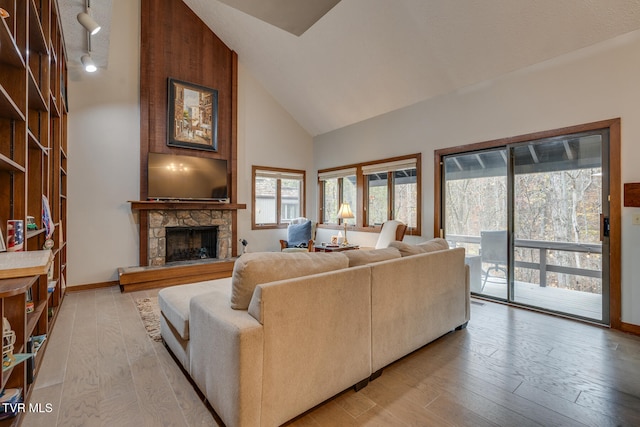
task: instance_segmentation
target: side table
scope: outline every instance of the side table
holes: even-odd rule
[[[359,249],[359,245],[342,245],[332,246],[326,245],[324,246],[320,245],[318,245],[314,247],[315,252],[338,252],[350,250],[355,250]]]

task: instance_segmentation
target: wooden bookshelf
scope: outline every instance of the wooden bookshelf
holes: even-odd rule
[[[24,352],[30,336],[49,333],[63,299],[66,280],[66,236],[62,225],[66,222],[67,204],[67,147],[66,134],[67,112],[66,97],[67,75],[66,56],[57,0],[0,0],[0,7],[6,10],[10,16],[0,20],[0,228],[3,238],[7,239],[7,220],[22,220],[24,225],[24,252],[0,252],[0,310],[10,323],[16,334],[15,353]],[[27,402],[31,391],[26,364],[22,363],[2,373],[2,387],[22,388],[23,399]],[[52,235],[47,236],[42,218],[43,196],[47,197],[55,229]],[[20,424],[19,416],[1,421],[0,426]],[[34,311],[26,314],[26,302],[29,295],[34,301]],[[27,230],[27,217],[34,217],[37,229]],[[53,242],[51,250],[42,250],[48,237]],[[47,287],[54,283],[53,292],[47,292]]]

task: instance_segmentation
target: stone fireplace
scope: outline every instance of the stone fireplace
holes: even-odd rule
[[[148,214],[148,266],[161,266],[169,262],[182,261],[187,259],[175,259],[193,255],[193,259],[226,259],[232,257],[232,215],[230,210],[150,210]],[[177,249],[168,254],[167,249],[167,243],[170,238],[169,247],[177,245]],[[174,236],[179,230],[182,236]],[[211,242],[211,233],[214,234],[213,238],[214,242]],[[173,252],[178,252],[175,256]]]

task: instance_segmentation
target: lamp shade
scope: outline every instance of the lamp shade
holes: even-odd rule
[[[80,24],[92,35],[94,35],[100,31],[101,27],[88,13],[82,12],[77,15],[77,19]]]
[[[85,71],[92,73],[96,71],[98,69],[97,68],[94,62],[89,54],[88,54],[81,56],[81,62],[85,69]]]
[[[347,202],[341,204],[338,214],[338,218],[343,219],[354,218],[354,215],[350,207],[349,203],[345,203]]]

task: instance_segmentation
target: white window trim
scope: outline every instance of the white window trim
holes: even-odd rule
[[[344,169],[333,171],[327,172],[323,172],[318,174],[318,178],[320,181],[324,181],[332,179],[348,177],[349,176],[355,176],[357,172],[357,168],[347,168],[349,169]]]
[[[366,165],[362,167],[362,171],[363,175],[370,175],[380,173],[395,172],[393,171],[408,169],[413,169],[417,168],[417,161],[414,159],[407,159],[398,161],[375,164],[370,165]]]

